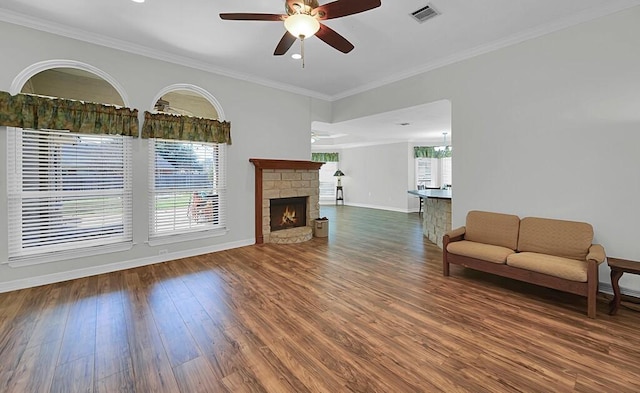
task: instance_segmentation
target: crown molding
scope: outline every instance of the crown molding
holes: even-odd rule
[[[9,23],[56,35],[110,48],[154,59],[195,69],[276,89],[313,98],[330,101],[332,96],[314,91],[246,74],[215,66],[209,63],[159,50],[152,49],[102,35],[58,24],[0,8],[0,21]]]
[[[330,101],[336,101],[342,99],[415,76],[449,65],[533,39],[559,31],[583,23],[640,5],[640,0],[620,0],[607,3],[603,2],[603,6],[590,9],[574,15],[535,28],[529,29],[509,37],[491,42],[421,66],[404,72],[398,73],[383,79],[331,96]]]

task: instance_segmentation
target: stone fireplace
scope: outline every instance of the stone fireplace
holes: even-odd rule
[[[255,222],[256,244],[269,243],[295,243],[310,240],[312,236],[314,220],[319,217],[319,170],[323,163],[310,161],[258,159],[254,158],[249,160],[255,165]],[[284,221],[290,221],[293,207],[289,204],[289,211],[286,210],[287,201],[291,202],[295,197],[298,203],[304,200],[304,210],[299,207],[294,213],[298,227],[286,223],[286,228],[273,229],[274,220],[276,225],[283,220],[283,214],[289,218],[284,217]],[[272,207],[279,211],[274,213],[277,217],[272,217]],[[284,208],[280,203],[281,198],[286,202]],[[272,201],[276,201],[275,206]]]

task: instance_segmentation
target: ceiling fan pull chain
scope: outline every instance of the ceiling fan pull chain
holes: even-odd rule
[[[300,36],[301,44],[301,54],[302,64],[302,68],[305,68],[305,61],[304,44],[304,36]]]

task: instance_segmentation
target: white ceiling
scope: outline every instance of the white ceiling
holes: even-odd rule
[[[328,148],[344,148],[367,145],[394,143],[409,141],[429,145],[444,145],[446,135],[446,144],[451,144],[451,105],[449,101],[443,100],[427,104],[379,114],[333,124],[318,122],[312,122],[312,134],[315,141],[313,145],[313,150],[322,150]]]
[[[126,0],[93,1],[77,0],[35,1],[31,0],[0,0],[0,20],[35,28],[61,35],[146,55],[323,99],[333,100],[479,54],[512,44],[639,4],[639,0],[382,0],[382,6],[366,12],[324,22],[355,45],[355,49],[348,54],[340,53],[315,37],[305,40],[306,68],[302,69],[300,61],[289,56],[300,48],[297,42],[286,55],[277,57],[271,54],[285,31],[282,22],[238,21],[222,21],[217,14],[235,12],[284,13],[284,0],[239,1],[235,0],[148,0],[141,4]],[[410,13],[428,4],[438,10],[440,15],[421,24],[412,19]],[[341,130],[321,124],[314,124],[314,130],[320,133],[347,133],[358,135],[356,121]],[[407,133],[409,139],[433,139],[435,130],[430,126],[432,136],[416,138],[414,125],[393,133]],[[398,114],[383,114],[381,119],[374,119],[378,125],[387,118],[393,122],[398,121]],[[410,112],[402,111],[405,122],[420,123]],[[363,119],[363,124],[371,128],[370,119]],[[441,108],[436,105],[431,108],[422,108],[421,117],[427,109]]]

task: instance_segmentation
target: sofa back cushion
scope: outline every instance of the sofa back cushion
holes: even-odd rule
[[[518,235],[520,220],[518,216],[506,214],[480,211],[471,211],[467,214],[466,221],[466,225],[465,240],[509,248],[516,251],[518,241]]]
[[[532,252],[557,256],[579,260],[585,260],[593,240],[593,228],[589,223],[531,217],[526,217],[521,220],[520,225],[520,231],[518,245],[518,251],[523,252]]]

